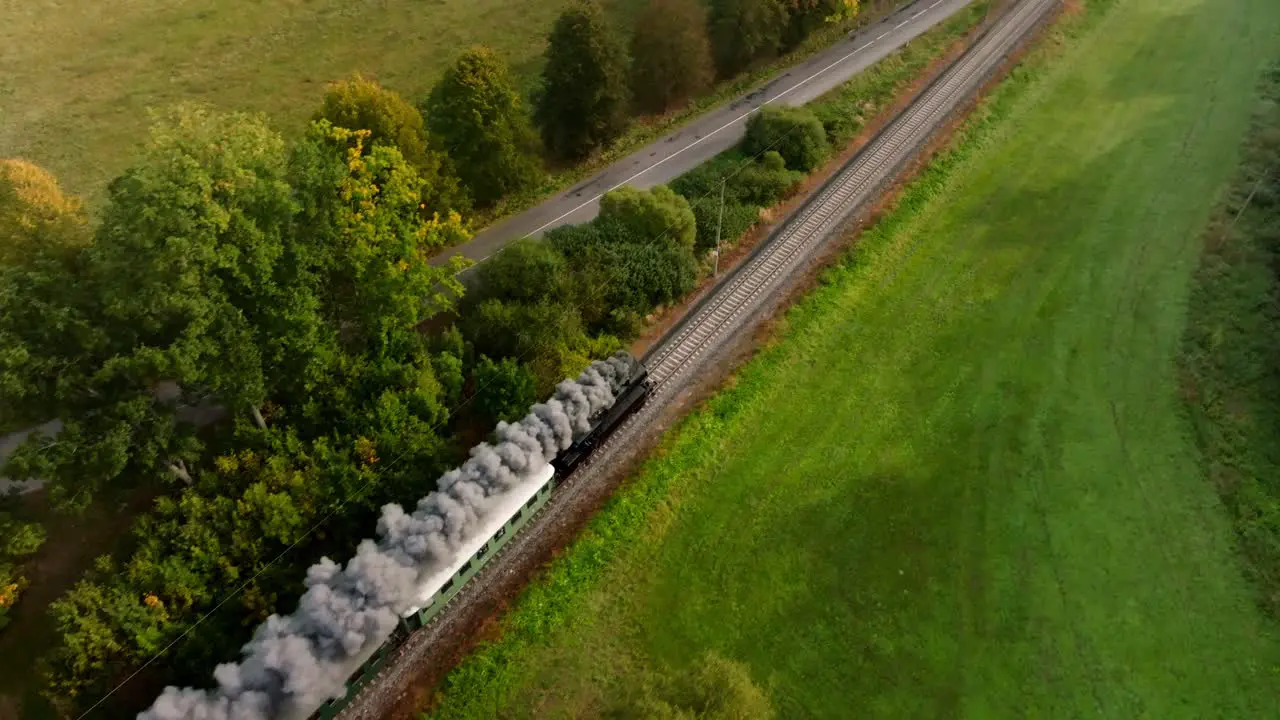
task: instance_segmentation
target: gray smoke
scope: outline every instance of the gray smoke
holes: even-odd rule
[[[575,380],[561,382],[550,399],[534,406],[526,417],[515,423],[498,423],[496,444],[483,443],[471,449],[469,460],[439,478],[437,489],[420,500],[411,514],[395,503],[384,506],[377,527],[378,541],[364,540],[344,567],[324,557],[307,571],[306,589],[293,615],[271,615],[242,650],[242,661],[219,665],[214,673],[216,690],[168,687],[149,709],[138,715],[138,720],[260,720],[306,718],[327,700],[342,696],[346,679],[394,631],[401,612],[412,606],[419,580],[452,564],[460,547],[472,538],[485,517],[531,471],[542,467],[591,427],[592,420],[611,405],[633,371],[633,360],[623,352],[594,363]]]

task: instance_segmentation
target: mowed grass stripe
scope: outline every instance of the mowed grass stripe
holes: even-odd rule
[[[591,583],[553,569],[553,581],[573,595],[563,627],[538,625],[536,607],[521,605],[508,638],[464,667],[437,711],[440,717],[591,716],[657,666],[686,667],[710,649],[748,665],[783,717],[1050,717],[1257,718],[1276,716],[1280,641],[1241,574],[1229,522],[1202,470],[1178,399],[1172,361],[1185,320],[1188,285],[1209,211],[1235,167],[1262,63],[1275,53],[1280,7],[1266,0],[1104,0],[1090,3],[1059,51],[1030,63],[999,89],[956,153],[909,190],[903,205],[789,315],[783,337],[675,434],[614,509],[634,513],[633,497],[653,506],[646,529]],[[581,546],[595,553],[608,542],[610,509]]]

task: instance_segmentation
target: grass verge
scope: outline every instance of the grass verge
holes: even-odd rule
[[[656,458],[590,523],[587,532],[519,600],[499,640],[480,649],[451,675],[431,714],[436,717],[592,716],[606,710],[610,696],[660,666],[685,667],[709,649],[746,662],[783,717],[870,715],[1260,717],[1275,711],[1276,628],[1259,613],[1235,560],[1231,529],[1202,474],[1190,430],[1179,414],[1173,363],[1201,232],[1248,120],[1256,62],[1280,25],[1280,7],[1254,0],[1223,7],[1194,0],[1087,2],[980,107],[949,150],[907,188],[899,203],[788,317],[779,342],[755,358],[727,389],[667,436]]]

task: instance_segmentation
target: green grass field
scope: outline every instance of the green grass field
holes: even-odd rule
[[[506,618],[504,639],[481,649],[452,675],[432,714],[450,718],[594,716],[657,668],[685,669],[709,649],[746,664],[782,717],[1263,718],[1280,713],[1280,635],[1242,574],[1230,520],[1206,477],[1173,371],[1204,226],[1235,168],[1262,66],[1277,51],[1280,6],[1269,0],[1101,0],[1084,15],[1066,19],[1060,44],[1034,58],[996,91],[956,146],[908,189],[901,205],[790,314],[779,341],[750,363],[734,383],[670,434],[659,453]]]
[[[526,84],[535,78],[548,30],[564,3],[559,0],[366,0],[274,0],[265,3],[254,0],[128,0],[70,5],[52,0],[27,0],[0,4],[0,156],[25,156],[51,169],[71,191],[92,195],[126,166],[150,124],[146,111],[183,100],[204,100],[224,109],[266,111],[283,130],[296,131],[319,105],[325,84],[355,71],[367,72],[416,103],[463,47],[482,42],[499,50]],[[643,4],[638,0],[608,0],[605,5],[624,23]]]
[[[150,124],[149,112],[182,101],[206,102],[224,110],[264,111],[285,134],[297,133],[320,104],[325,84],[358,71],[370,75],[416,104],[463,48],[485,43],[503,54],[525,92],[533,89],[540,71],[548,31],[568,0],[370,0],[355,3],[338,0],[193,0],[127,0],[71,7],[54,0],[0,3],[0,157],[25,157],[53,171],[67,189],[98,203],[108,181],[126,168],[144,141]],[[612,147],[578,168],[559,168],[535,194],[509,199],[499,212],[514,212],[622,157],[692,117],[739,94],[777,70],[829,44],[859,22],[876,18],[908,0],[864,0],[860,20],[817,32],[788,55],[721,84],[687,108],[634,126]],[[601,0],[614,24],[624,36],[645,0]]]

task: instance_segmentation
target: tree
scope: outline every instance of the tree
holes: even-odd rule
[[[93,322],[79,311],[80,297],[88,291],[83,272],[85,250],[92,238],[79,199],[63,194],[54,177],[36,165],[20,160],[0,160],[0,422],[41,422],[50,418],[56,403],[49,401],[58,383],[72,379],[67,367],[86,350],[84,346],[92,338],[101,339]]]
[[[466,213],[470,208],[470,200],[461,185],[450,157],[444,150],[432,147],[420,112],[397,94],[356,73],[352,78],[329,85],[321,108],[314,119],[325,119],[335,126],[352,130],[368,130],[370,134],[363,148],[367,154],[374,147],[384,145],[396,148],[408,163],[415,168],[423,182],[422,197],[426,218],[435,212],[446,218],[450,212]]]
[[[631,90],[638,107],[644,111],[656,113],[664,112],[685,102],[709,88],[714,73],[706,27],[706,17],[699,4],[690,0],[651,0],[638,17],[631,43]]]
[[[604,336],[592,338],[586,334],[582,318],[574,307],[566,303],[544,302],[531,303],[507,302],[492,298],[482,302],[462,318],[464,333],[473,344],[477,353],[493,358],[515,358],[529,366],[537,380],[535,396],[544,396],[563,378],[575,375],[593,358],[604,357],[620,347],[615,338]]]
[[[0,630],[7,624],[6,616],[9,609],[15,605],[27,583],[26,579],[22,574],[22,568],[13,562],[19,559],[34,554],[46,540],[46,533],[39,523],[18,521],[5,512],[0,511]]]
[[[798,45],[813,32],[825,24],[849,20],[856,16],[859,9],[859,0],[783,0],[788,14],[788,22],[783,39],[785,47],[792,48]]]
[[[462,294],[455,276],[462,264],[433,265],[428,261],[435,250],[464,240],[465,232],[458,218],[422,220],[417,210],[422,181],[395,148],[377,145],[367,152],[363,149],[369,133],[336,127],[323,120],[313,123],[304,141],[295,149],[290,173],[302,206],[298,219],[299,246],[315,269],[319,311],[329,328],[340,328],[340,344],[352,352],[377,352],[397,350],[397,343],[409,342],[416,326],[428,317],[451,306],[451,298]]]
[[[91,239],[86,216],[78,199],[64,194],[53,175],[32,163],[19,159],[0,159],[0,266],[20,265],[51,254],[77,250],[88,245]]]
[[[696,222],[687,200],[663,184],[646,191],[625,185],[606,193],[601,199],[599,216],[604,223],[615,222],[629,231],[637,242],[659,242],[692,249],[695,242]]]
[[[240,448],[218,457],[211,468],[180,496],[159,498],[153,511],[137,519],[131,534],[136,548],[123,562],[105,557],[69,592],[49,608],[61,640],[47,657],[45,694],[68,715],[77,715],[85,709],[83,702],[96,700],[143,662],[162,651],[191,624],[193,616],[213,609],[230,588],[245,585],[234,601],[237,612],[228,616],[216,615],[192,629],[196,636],[178,646],[163,665],[163,673],[207,671],[208,664],[235,652],[246,630],[244,619],[261,620],[279,609],[279,598],[297,591],[298,579],[290,565],[272,565],[268,562],[298,541],[343,488],[332,480],[342,466],[358,463],[353,454],[336,457],[323,442],[309,446],[287,431],[249,429],[239,440]]]
[[[539,180],[541,173],[536,155],[536,141],[528,114],[511,82],[506,66],[493,51],[483,47],[475,47],[463,54],[432,90],[426,104],[427,125],[434,136],[439,137],[456,163],[459,176],[479,206],[490,206],[506,194],[523,191]]]
[[[513,358],[505,358],[497,362],[482,356],[474,371],[475,385],[475,397],[478,409],[484,421],[491,424],[501,421],[515,422],[528,413],[530,408],[537,400],[535,375],[526,365]]]
[[[555,155],[569,159],[579,159],[616,138],[626,126],[626,108],[628,101],[624,51],[595,0],[576,0],[557,20],[550,35],[542,78],[542,87],[536,102],[535,117],[541,129],[545,146]]]
[[[55,499],[69,508],[83,505],[97,486],[120,477],[172,476],[191,483],[188,467],[200,448],[190,427],[173,422],[178,397],[157,398],[157,388],[170,382],[189,400],[209,400],[236,413],[257,414],[274,384],[292,381],[305,368],[316,325],[308,293],[288,243],[295,205],[287,179],[284,143],[258,116],[216,114],[186,105],[160,118],[140,162],[110,184],[102,222],[93,242],[76,262],[80,280],[60,293],[41,291],[27,276],[8,286],[0,335],[19,339],[26,358],[24,406],[66,421],[54,441],[35,434],[9,459],[9,475],[51,480]],[[6,356],[3,376],[15,373]]]
[[[783,30],[788,20],[786,9],[778,0],[712,0],[709,19],[709,34],[717,69],[722,77],[730,77],[745,69],[757,60],[774,56],[780,49]]]
[[[823,124],[813,112],[805,108],[782,107],[771,105],[763,108],[749,119],[742,148],[745,153],[757,155],[773,150],[779,153],[789,169],[808,173],[819,166],[829,153],[830,149]]]

